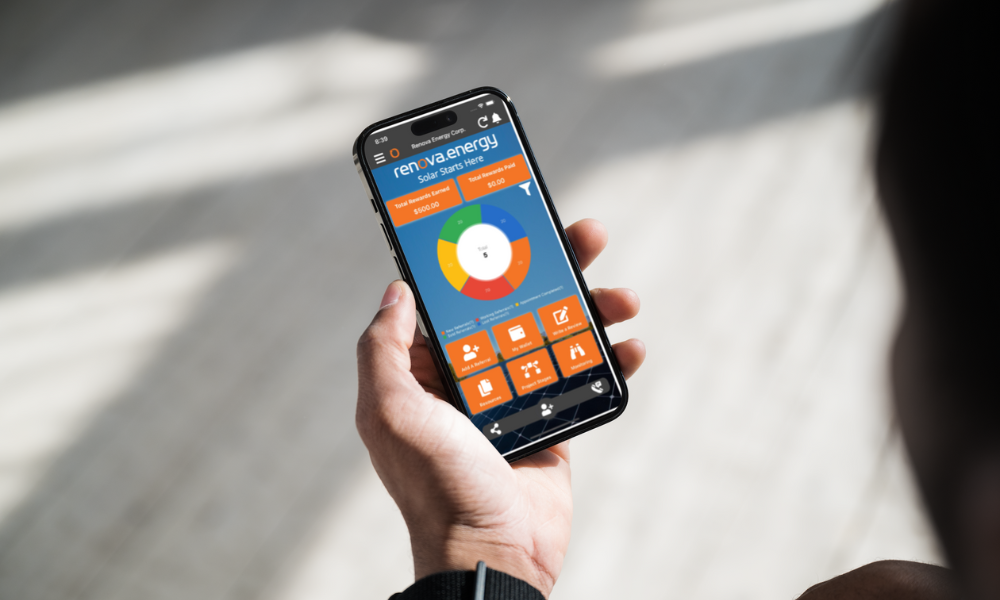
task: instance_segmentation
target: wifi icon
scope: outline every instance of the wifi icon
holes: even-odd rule
[[[479,103],[478,106],[480,109],[483,108],[484,104],[483,103]]]

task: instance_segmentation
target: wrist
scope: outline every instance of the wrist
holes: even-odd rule
[[[470,531],[466,528],[443,537],[411,536],[411,545],[414,561],[415,576],[418,580],[433,574],[448,571],[475,571],[478,561],[484,561],[490,569],[502,572],[528,583],[548,598],[559,572],[552,573],[544,568],[522,547],[480,530]]]
[[[479,562],[476,571],[449,571],[437,573],[420,579],[401,593],[392,595],[391,600],[544,600],[542,593],[526,582],[501,571],[486,567],[485,562]]]

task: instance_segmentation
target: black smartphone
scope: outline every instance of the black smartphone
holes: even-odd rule
[[[629,394],[582,274],[510,98],[496,88],[478,88],[376,123],[363,130],[354,145],[354,161],[402,279],[409,284],[416,298],[418,324],[454,406],[465,414],[508,461],[514,461],[610,421],[624,412]]]

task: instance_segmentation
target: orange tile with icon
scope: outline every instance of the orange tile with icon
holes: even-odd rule
[[[462,378],[470,374],[498,363],[498,359],[488,335],[487,331],[481,331],[446,345],[445,348],[457,377]]]
[[[486,166],[471,172],[464,173],[457,178],[464,197],[467,202],[488,194],[492,193],[530,179],[531,175],[526,165],[523,155],[518,154],[507,159]]]
[[[556,382],[559,378],[548,353],[544,348],[536,352],[509,360],[506,364],[517,395],[523,395]]]
[[[504,322],[492,328],[493,333],[499,347],[500,353],[506,360],[519,354],[542,347],[544,342],[532,313],[528,313]]]
[[[540,308],[538,312],[550,342],[560,338],[583,330],[588,326],[588,322],[578,297],[574,295]]]
[[[508,401],[513,398],[502,368],[498,367],[474,375],[460,382],[466,401],[472,413],[476,414]]]
[[[552,345],[558,364],[565,378],[603,363],[603,359],[601,355],[592,331],[589,331]]]

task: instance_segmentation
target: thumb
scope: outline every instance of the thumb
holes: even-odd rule
[[[415,305],[412,293],[404,281],[396,280],[389,285],[383,296],[379,310],[359,340],[357,350],[359,381],[359,404],[368,399],[377,399],[413,378],[409,375],[410,364],[409,349],[413,342],[415,326]]]

